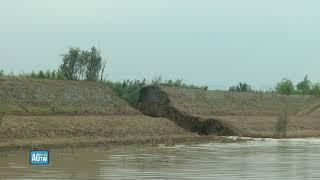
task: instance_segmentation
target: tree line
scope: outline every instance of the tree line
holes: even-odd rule
[[[100,50],[93,46],[90,50],[82,50],[79,48],[69,48],[67,53],[62,55],[62,63],[57,70],[49,70],[45,71],[41,70],[36,72],[35,70],[30,73],[21,73],[17,75],[19,77],[23,77],[41,79],[46,79],[69,80],[79,80],[96,81],[100,80],[101,81],[107,77],[104,74],[106,67],[107,60],[102,58]],[[0,70],[0,76],[5,76],[3,75],[12,76],[17,76],[13,74],[14,73],[7,74],[2,70]]]
[[[302,95],[315,95],[320,96],[320,83],[314,83],[310,80],[309,80],[307,75],[306,75],[303,80],[302,80],[295,85],[292,81],[286,78],[282,79],[282,81],[278,82],[275,90],[280,94],[291,95],[295,94]]]
[[[22,73],[15,75],[13,73],[7,74],[2,70],[0,70],[0,76],[15,76],[29,78],[40,79],[70,80],[100,81],[110,86],[117,92],[126,98],[131,100],[131,98],[126,96],[131,96],[129,92],[133,92],[142,87],[148,85],[158,85],[179,87],[203,89],[207,90],[208,86],[200,86],[184,83],[181,79],[173,80],[163,80],[160,76],[148,83],[145,79],[141,81],[139,80],[126,80],[122,82],[114,82],[106,80],[107,74],[105,71],[107,67],[107,59],[104,59],[100,50],[93,46],[90,50],[82,50],[79,48],[69,48],[67,52],[62,55],[62,62],[57,70],[49,70],[45,71],[41,70],[36,72],[34,70],[30,73]],[[300,95],[315,95],[320,96],[320,83],[314,83],[309,80],[307,74],[303,80],[295,84],[287,78],[284,78],[274,86],[276,88],[267,91],[275,92],[280,94],[287,95],[299,94]],[[236,85],[229,87],[229,91],[244,92],[249,92],[256,91],[247,83],[241,82]]]
[[[296,84],[294,84],[291,80],[287,78],[283,78],[281,81],[276,84],[274,89],[268,90],[267,91],[271,92],[275,92],[279,94],[286,95],[313,95],[320,96],[320,83],[314,83],[310,80],[309,80],[307,74],[301,81]],[[241,82],[238,84],[230,87],[228,91],[247,92],[252,92],[254,91],[251,85]]]

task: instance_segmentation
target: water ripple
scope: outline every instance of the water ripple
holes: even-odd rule
[[[6,179],[226,179],[231,180],[236,179],[317,179],[320,175],[320,139],[312,138],[306,139],[289,139],[285,140],[265,139],[257,139],[244,143],[234,143],[230,144],[214,143],[187,145],[178,145],[168,147],[164,145],[154,146],[126,146],[109,149],[97,149],[91,148],[75,150],[51,150],[50,159],[51,164],[48,166],[30,166],[28,163],[28,152],[24,151],[12,152],[8,152],[8,156],[0,157],[0,177]]]

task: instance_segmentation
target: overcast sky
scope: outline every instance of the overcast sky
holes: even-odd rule
[[[43,69],[57,69],[61,61],[61,54],[65,53],[68,47],[78,47],[87,49],[94,45],[100,45],[104,56],[110,58],[109,79],[115,80],[151,78],[160,74],[164,78],[181,78],[190,83],[207,85],[211,88],[225,88],[239,81],[247,82],[258,88],[268,88],[285,76],[297,82],[307,74],[313,81],[320,81],[320,0],[300,0],[0,0],[0,69],[4,69],[8,72],[12,71],[17,73]]]

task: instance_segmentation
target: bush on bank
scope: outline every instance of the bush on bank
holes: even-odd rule
[[[139,97],[139,93],[140,89],[146,86],[152,85],[156,85],[172,87],[188,88],[197,89],[202,89],[207,90],[207,86],[200,86],[189,84],[184,83],[183,80],[179,79],[175,80],[164,80],[163,81],[161,77],[155,77],[151,82],[147,82],[146,79],[140,80],[125,80],[121,82],[119,81],[113,82],[115,81],[103,81],[105,84],[112,88],[115,93],[121,98],[126,100],[129,104],[134,105],[137,103]]]

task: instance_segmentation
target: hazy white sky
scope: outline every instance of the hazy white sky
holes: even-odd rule
[[[178,0],[7,0],[0,0],[0,69],[17,72],[29,72],[33,70],[48,69],[57,69],[62,60],[60,55],[66,52],[68,47],[89,48],[100,43],[104,56],[110,58],[109,78],[114,80],[151,78],[157,75],[161,75],[165,78],[181,78],[190,83],[209,85],[210,88],[225,88],[239,81],[245,81],[259,88],[269,87],[283,77],[287,77],[295,81],[302,79],[306,73],[313,81],[320,81],[320,21],[319,0]]]

